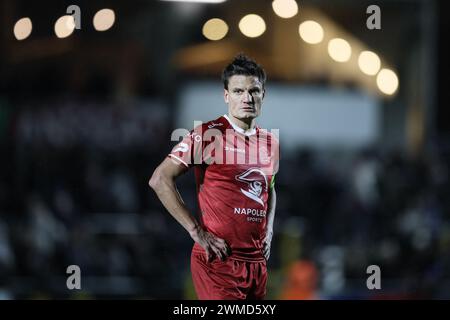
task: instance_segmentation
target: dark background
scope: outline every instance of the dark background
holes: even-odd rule
[[[313,144],[299,144],[297,148],[283,153],[277,183],[278,201],[267,297],[274,299],[414,299],[419,298],[446,299],[450,298],[450,204],[449,199],[450,131],[448,89],[449,25],[446,1],[353,1],[339,0],[297,1],[300,10],[296,17],[286,20],[271,16],[271,1],[246,1],[230,0],[221,4],[181,4],[158,1],[22,1],[0,0],[1,27],[0,54],[0,299],[101,298],[195,299],[190,279],[189,259],[192,240],[164,209],[146,182],[171,148],[170,133],[176,128],[177,114],[183,106],[182,93],[184,86],[194,81],[218,84],[223,66],[240,50],[254,57],[268,70],[270,83],[291,89],[320,89],[326,94],[337,89],[350,94],[363,94],[376,100],[381,119],[378,138],[366,145],[350,148],[334,145],[323,148]],[[296,46],[298,35],[275,36],[290,22],[296,27],[305,7],[318,10],[343,30],[382,55],[386,64],[396,70],[400,81],[399,91],[389,98],[360,84],[357,80],[334,75],[325,68],[318,75],[305,72],[306,49]],[[54,23],[72,3],[81,7],[82,28],[65,39],[57,39],[53,32]],[[248,10],[267,17],[267,32],[261,37],[253,40],[242,36],[236,27],[239,17]],[[210,42],[201,33],[202,24],[211,17],[222,17],[230,24],[230,31],[222,41]],[[116,12],[116,22],[110,30],[98,33],[90,23],[96,11],[109,7]],[[188,206],[195,210],[194,176],[190,173],[179,180],[179,189]],[[382,12],[382,29],[370,31],[365,27],[366,9],[369,4],[378,4]],[[29,38],[17,42],[12,32],[15,21],[26,16],[33,20],[33,31]],[[82,269],[82,289],[70,291],[66,286],[66,267],[75,264]],[[366,267],[372,264],[381,266],[382,290],[368,290]],[[200,49],[204,56],[200,58],[187,53]]]

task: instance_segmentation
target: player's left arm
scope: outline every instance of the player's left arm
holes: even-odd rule
[[[265,237],[263,241],[263,253],[267,261],[269,259],[270,255],[271,243],[273,235],[273,227],[275,214],[276,204],[276,194],[275,187],[272,183],[270,190],[269,189],[268,211],[267,216],[266,233]]]
[[[263,254],[267,262],[270,256],[271,245],[273,234],[273,230],[275,214],[277,198],[275,188],[275,178],[279,168],[280,148],[279,142],[277,137],[270,135],[273,144],[271,150],[272,151],[271,155],[273,167],[272,175],[271,180],[269,186],[269,191],[268,206],[266,220],[266,233],[263,242]]]

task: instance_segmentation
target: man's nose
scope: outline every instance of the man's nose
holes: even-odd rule
[[[250,92],[246,91],[245,90],[244,97],[244,102],[251,102],[253,101],[253,97]]]

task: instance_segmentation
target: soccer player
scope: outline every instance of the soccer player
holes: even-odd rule
[[[267,263],[270,253],[276,202],[274,178],[278,168],[278,141],[275,135],[256,126],[256,118],[260,115],[265,92],[266,75],[264,69],[253,60],[240,53],[223,71],[222,78],[224,85],[224,99],[229,108],[227,114],[196,127],[176,145],[168,156],[155,170],[149,182],[164,206],[173,217],[187,230],[194,241],[191,257],[191,270],[194,286],[199,300],[221,299],[219,300],[263,299],[266,294],[267,272]],[[189,211],[177,190],[175,179],[190,169],[194,167],[197,186],[197,196],[200,210],[198,221]]]

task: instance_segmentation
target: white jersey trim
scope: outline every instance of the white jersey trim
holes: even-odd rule
[[[178,157],[172,154],[167,155],[172,158],[172,157],[179,161],[188,168],[189,168],[189,167],[186,162],[181,159]]]
[[[238,126],[232,122],[226,114],[225,113],[224,117],[230,124],[233,128],[233,129],[239,133],[243,134],[247,136],[250,136],[256,134],[256,128],[252,128],[251,130],[246,131]]]

